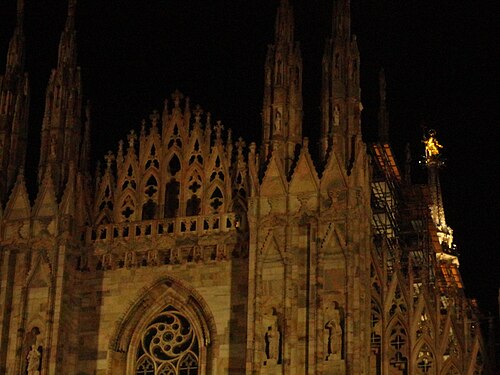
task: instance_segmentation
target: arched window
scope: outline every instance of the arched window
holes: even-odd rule
[[[405,329],[402,324],[397,320],[390,330],[389,343],[389,353],[390,357],[389,362],[390,365],[389,370],[389,374],[394,375],[408,375],[408,342],[407,333]]]
[[[199,214],[201,210],[201,202],[200,198],[197,197],[197,195],[193,194],[189,200],[187,201],[186,210],[186,216],[194,216],[199,215]]]
[[[157,207],[157,203],[150,199],[143,205],[142,218],[142,220],[152,220],[156,217]]]
[[[165,218],[172,218],[176,217],[178,213],[179,203],[179,186],[180,186],[179,182],[174,179],[170,179],[172,180],[166,185],[165,194]]]
[[[417,369],[417,374],[428,375],[435,374],[434,356],[431,350],[427,344],[424,344],[419,351],[417,357],[416,365]]]
[[[136,354],[135,375],[199,375],[199,360],[200,356],[199,341],[193,326],[186,316],[171,306],[169,306],[160,313],[148,324],[141,337],[138,349]]]

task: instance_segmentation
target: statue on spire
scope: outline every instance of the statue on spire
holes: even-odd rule
[[[436,136],[436,131],[432,129],[428,131],[428,137],[424,137],[422,141],[425,145],[425,157],[426,163],[429,163],[434,161],[439,157],[440,153],[439,149],[440,149],[444,147],[437,141]]]

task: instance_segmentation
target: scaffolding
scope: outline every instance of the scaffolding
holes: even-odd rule
[[[373,170],[371,202],[372,210],[372,222],[374,230],[374,240],[379,259],[383,259],[389,273],[393,272],[395,264],[407,275],[411,271],[416,282],[428,281],[426,282],[434,282],[434,268],[435,256],[431,250],[429,230],[431,222],[429,214],[429,193],[425,186],[404,184],[393,154],[389,144],[381,144],[377,143],[370,146],[371,154],[373,158]]]

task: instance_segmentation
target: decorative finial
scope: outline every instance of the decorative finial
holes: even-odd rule
[[[134,130],[132,129],[127,137],[129,145],[129,148],[133,148],[134,147],[134,143],[137,138],[137,136]]]
[[[172,95],[172,100],[173,98],[175,108],[179,108],[180,102],[184,97],[182,93],[178,90],[177,91],[176,89]]]
[[[251,157],[255,157],[256,151],[256,147],[257,147],[255,142],[252,142],[249,147],[250,153],[253,156]]]
[[[222,135],[222,130],[224,129],[224,125],[223,127],[221,120],[218,120],[216,126],[215,124],[214,128],[216,132],[216,138],[219,139],[220,139]]]
[[[246,145],[242,137],[239,137],[237,143],[236,141],[235,145],[237,148],[238,158],[239,160],[242,159],[243,155],[243,150]]]
[[[195,115],[195,122],[198,124],[200,124],[201,116],[203,113],[203,111],[200,105],[198,104],[197,104],[194,111],[193,111]]]
[[[309,144],[309,139],[308,137],[304,137],[303,139],[303,143],[302,145],[304,150],[308,150]]]
[[[109,150],[107,154],[104,157],[104,158],[106,162],[107,168],[108,170],[111,169],[112,162],[115,160],[115,156],[113,154],[111,150]]]
[[[153,110],[153,112],[149,117],[152,123],[152,126],[155,127],[156,127],[159,119],[159,114],[157,110]]]

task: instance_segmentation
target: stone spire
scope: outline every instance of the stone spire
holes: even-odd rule
[[[79,169],[82,173],[87,174],[90,172],[90,155],[91,141],[90,137],[91,127],[91,106],[90,101],[87,101],[85,108],[85,124],[82,143],[81,142],[80,152]]]
[[[360,114],[362,108],[360,98],[359,73],[359,52],[355,35],[351,37],[350,22],[350,0],[335,0],[333,4],[332,29],[331,37],[326,43],[323,58],[322,99],[321,105],[322,113],[321,152],[324,159],[332,152],[336,154],[340,161],[344,163],[348,171],[354,162],[356,140],[361,137]]]
[[[293,9],[288,0],[282,0],[279,6],[276,19],[274,44],[268,46],[265,68],[265,76],[264,97],[262,114],[263,120],[263,149],[262,155],[265,159],[279,150],[287,171],[294,156],[296,145],[301,143],[302,137],[302,59],[299,44],[294,41],[294,24]]]
[[[58,69],[65,67],[75,69],[77,64],[76,58],[77,56],[76,41],[75,20],[75,16],[76,0],[68,0],[68,8],[67,17],[64,30],[61,35],[59,46],[58,57]]]
[[[446,223],[446,221],[439,174],[439,169],[445,164],[443,163],[439,149],[443,148],[437,140],[435,131],[431,129],[428,133],[428,137],[424,137],[423,143],[425,143],[425,162],[428,172],[428,185],[431,197],[431,204],[430,206],[431,216],[437,229],[438,237],[440,244],[451,254],[453,251],[453,231]]]
[[[17,0],[17,19],[16,26],[13,37],[11,39],[9,44],[9,48],[7,58],[6,70],[6,74],[13,74],[20,73],[24,68],[25,42],[23,22],[24,20],[24,0]]]
[[[379,131],[378,129],[379,141],[382,143],[389,143],[389,120],[386,101],[386,83],[384,70],[382,67],[379,73],[379,111],[378,115]]]
[[[6,67],[4,76],[0,76],[0,201],[4,202],[7,197],[9,190],[14,184],[19,169],[25,165],[29,106],[29,84],[27,74],[23,73],[24,68],[25,40],[23,27],[24,11],[24,0],[17,0],[17,21],[14,33],[9,44]]]
[[[68,176],[69,166],[72,161],[75,166],[79,165],[79,155],[81,136],[81,122],[82,102],[80,69],[77,65],[77,56],[75,22],[74,20],[75,14],[76,0],[69,0],[66,24],[60,38],[57,69],[53,69],[48,84],[46,94],[45,112],[42,127],[40,161],[39,174],[38,179],[40,183],[43,179],[43,175],[48,165],[52,164],[52,173],[57,195],[59,196]]]

